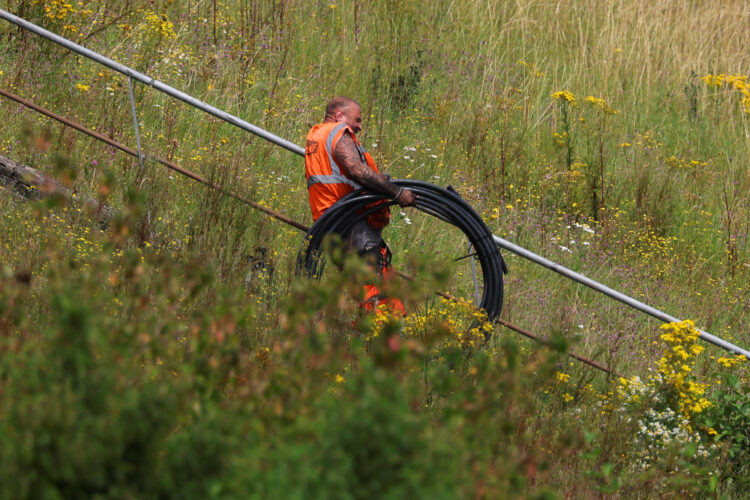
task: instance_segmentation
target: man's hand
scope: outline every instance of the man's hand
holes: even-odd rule
[[[416,202],[416,197],[412,191],[407,188],[403,188],[399,195],[394,199],[398,204],[401,208],[407,207],[414,206]]]

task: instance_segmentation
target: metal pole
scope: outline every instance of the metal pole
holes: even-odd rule
[[[128,83],[129,93],[131,105],[131,109],[133,117],[137,148],[139,165],[140,165],[140,171],[142,176],[144,165],[143,160],[143,156],[140,138],[139,127],[135,105],[132,78],[128,77]]]
[[[206,112],[218,118],[256,135],[299,155],[304,157],[304,149],[296,144],[281,138],[267,131],[180,91],[172,87],[99,54],[36,25],[27,21],[4,10],[0,9],[0,18],[4,19],[36,34],[54,42],[127,76],[139,81]]]
[[[546,259],[506,240],[493,235],[494,241],[501,247],[529,260],[613,298],[633,308],[650,315],[666,323],[682,321],[676,318],[628,296],[623,294],[560,265]],[[750,359],[750,352],[711,334],[702,330],[698,329],[701,339],[739,355],[743,355]]]

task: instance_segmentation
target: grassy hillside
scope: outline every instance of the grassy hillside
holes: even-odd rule
[[[165,158],[310,225],[301,158],[137,83],[135,97],[146,162],[142,169],[136,159],[1,98],[0,154],[52,174],[77,192],[74,201],[51,197],[30,204],[0,189],[0,464],[0,481],[12,485],[7,497],[70,496],[441,496],[450,497],[741,496],[747,487],[750,434],[747,363],[697,340],[689,323],[661,328],[656,321],[506,252],[508,267],[502,318],[552,340],[557,349],[546,349],[497,326],[488,345],[474,329],[472,308],[435,300],[432,289],[471,291],[466,247],[460,233],[415,210],[397,210],[386,234],[398,267],[419,277],[415,284],[393,283],[413,312],[406,319],[373,320],[357,308],[361,263],[310,284],[294,272],[303,234],[162,167],[154,158]],[[738,344],[750,348],[750,82],[750,13],[745,2],[591,1],[446,1],[146,0],[83,2],[4,0],[1,7],[300,145],[332,96],[349,95],[365,110],[361,140],[388,173],[456,188],[500,236]],[[2,21],[0,25],[0,86],[134,148],[136,143],[126,77]],[[109,202],[117,215],[101,230],[77,200],[89,197]],[[595,359],[618,374],[609,377],[565,356],[567,350]]]

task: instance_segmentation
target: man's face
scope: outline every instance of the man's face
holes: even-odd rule
[[[337,121],[346,123],[354,132],[356,134],[360,132],[362,127],[361,128],[362,115],[360,106],[355,104],[351,104],[337,111],[336,116]]]

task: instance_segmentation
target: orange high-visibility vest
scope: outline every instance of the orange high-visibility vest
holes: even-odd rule
[[[377,173],[379,171],[374,160],[357,139],[352,130],[343,122],[326,122],[314,126],[307,136],[305,152],[305,171],[309,195],[309,201],[313,220],[317,220],[326,210],[342,197],[360,187],[356,182],[349,178],[345,171],[337,165],[333,153],[338,142],[344,133],[349,133],[354,140],[360,155],[361,160]]]

